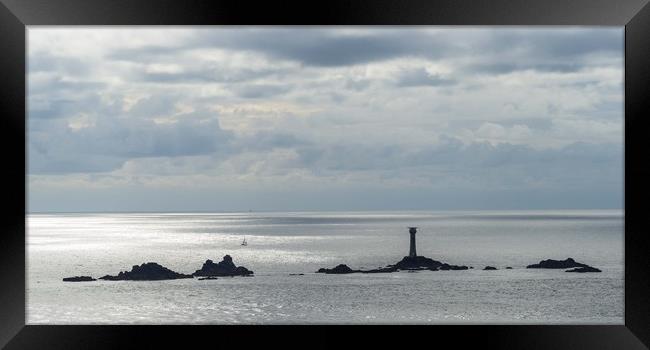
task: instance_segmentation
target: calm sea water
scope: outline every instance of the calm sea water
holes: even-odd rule
[[[105,324],[338,323],[448,323],[623,324],[624,269],[623,256],[624,219],[622,211],[558,211],[442,212],[384,212],[177,214],[30,214],[27,218],[27,323],[32,324]],[[69,276],[114,274],[145,262],[156,262],[178,272],[190,273],[200,268],[205,259],[219,260],[229,253],[236,263],[255,271],[254,278],[220,278],[216,280],[125,281],[113,282],[63,283],[61,279]],[[344,263],[353,268],[374,268],[396,262],[409,252],[408,226],[418,226],[417,242],[418,254],[453,264],[473,266],[474,270],[402,272],[387,274],[326,275],[313,273],[319,268]],[[526,269],[526,265],[548,258],[564,260],[567,256],[601,269],[602,273],[574,274],[560,270]],[[499,271],[481,271],[487,265],[498,267]],[[249,246],[239,245],[245,236]]]

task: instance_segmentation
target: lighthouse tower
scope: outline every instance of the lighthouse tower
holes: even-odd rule
[[[417,227],[409,227],[410,239],[410,245],[409,256],[411,257],[415,257],[417,256],[416,251],[416,242],[415,235],[417,231]]]

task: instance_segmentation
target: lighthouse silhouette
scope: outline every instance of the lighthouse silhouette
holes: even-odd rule
[[[410,243],[409,256],[411,257],[415,257],[417,256],[416,249],[416,240],[415,236],[417,231],[417,227],[409,227],[410,239]]]

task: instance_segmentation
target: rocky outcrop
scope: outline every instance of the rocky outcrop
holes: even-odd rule
[[[497,268],[492,266],[487,266],[482,270],[497,270]]]
[[[402,260],[397,263],[393,265],[387,265],[390,267],[394,267],[400,270],[405,270],[422,268],[431,269],[437,269],[441,267],[444,263],[422,256],[405,256]]]
[[[386,267],[368,270],[354,270],[344,264],[341,264],[331,269],[323,268],[319,269],[317,273],[337,274],[360,273],[390,273],[402,270],[412,271],[429,270],[433,271],[444,270],[465,270],[470,269],[466,266],[460,266],[444,263],[422,256],[405,256],[402,260],[395,264],[386,266]]]
[[[467,270],[468,268],[469,267],[462,265],[464,266],[451,265],[444,263],[436,270],[443,270],[441,271],[452,270]],[[430,269],[431,271],[431,268]]]
[[[528,265],[527,268],[535,268],[558,269],[563,269],[572,268],[571,270],[567,270],[564,272],[576,272],[580,273],[589,272],[601,272],[601,270],[585,264],[576,262],[573,258],[568,258],[564,260],[554,260],[550,259],[541,261],[537,264]]]
[[[253,272],[242,266],[237,266],[233,263],[231,255],[225,255],[220,263],[215,263],[211,260],[206,260],[201,269],[194,272],[193,276],[249,276],[253,274]]]
[[[562,269],[578,267],[587,267],[588,265],[576,262],[573,258],[568,258],[564,260],[555,260],[551,259],[539,261],[541,262],[537,264],[528,265],[527,268],[535,268],[558,269]]]
[[[424,269],[433,271],[444,270],[466,270],[469,268],[465,266],[452,265],[438,261],[432,259],[427,257],[421,256],[405,256],[402,260],[397,263],[393,265],[388,265],[389,267],[393,267],[398,270],[422,270]]]
[[[585,266],[587,267],[581,267],[568,270],[564,271],[567,272],[575,272],[579,273],[594,272],[602,272],[602,271],[596,268],[589,266]]]
[[[66,282],[82,282],[95,281],[97,280],[89,276],[74,276],[76,277],[71,277],[63,278],[63,281]]]
[[[361,270],[352,270],[351,268],[344,264],[340,264],[335,267],[331,269],[324,268],[320,268],[317,272],[318,273],[333,274],[345,274],[352,273],[361,272]]]
[[[154,280],[167,280],[174,279],[193,278],[193,276],[175,272],[154,262],[147,263],[143,263],[141,266],[135,265],[133,266],[131,271],[118,272],[120,273],[115,276],[107,275],[99,278],[99,279],[112,281],[127,280],[141,281]]]
[[[197,279],[201,281],[204,280],[217,280],[218,278],[219,277],[210,276],[206,277],[199,278]]]

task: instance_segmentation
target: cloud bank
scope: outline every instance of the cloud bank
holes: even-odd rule
[[[325,27],[89,28],[34,28],[28,30],[28,211],[166,211],[456,209],[622,208],[623,194],[623,30],[619,28],[566,28]]]

